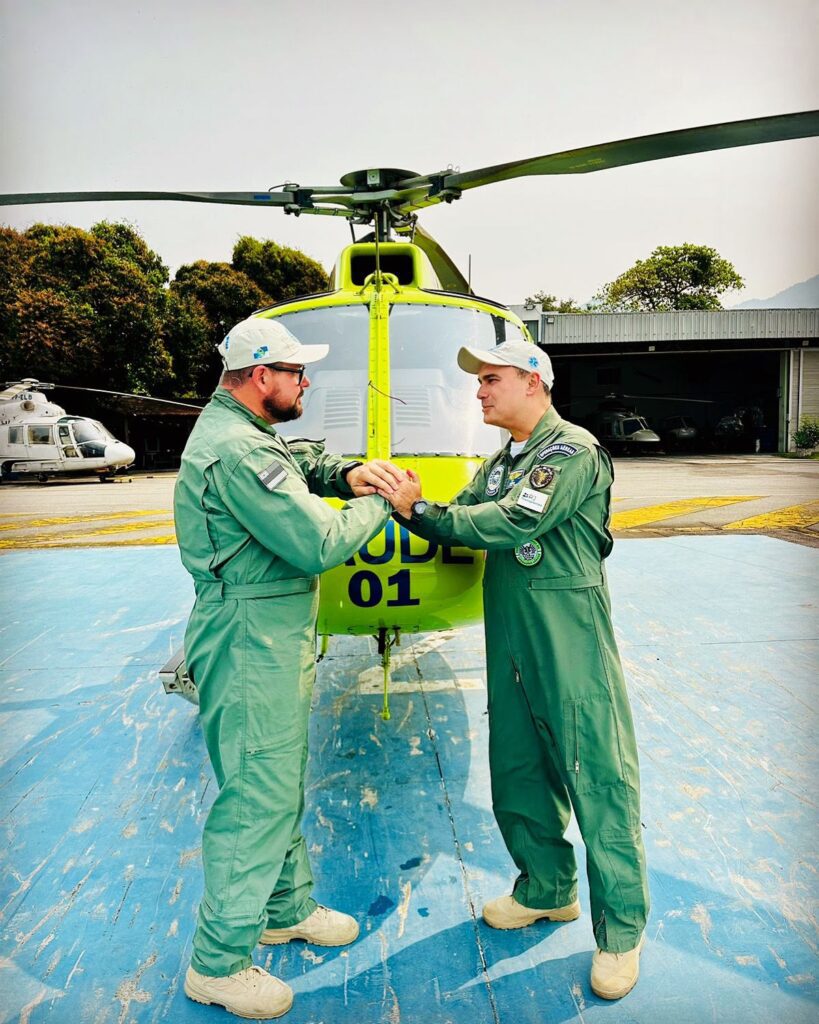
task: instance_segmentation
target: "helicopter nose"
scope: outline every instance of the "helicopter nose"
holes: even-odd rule
[[[115,441],[107,444],[105,448],[105,461],[109,466],[118,468],[128,466],[132,464],[135,458],[135,451],[131,447],[124,443],[119,441]]]

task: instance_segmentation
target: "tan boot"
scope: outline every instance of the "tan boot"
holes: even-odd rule
[[[526,927],[541,919],[553,921],[571,921],[577,919],[580,914],[579,900],[565,907],[550,909],[540,909],[528,908],[518,903],[512,895],[505,895],[485,903],[482,914],[484,921],[493,928],[506,930]]]
[[[639,976],[640,954],[644,944],[644,934],[635,948],[622,953],[611,953],[598,949],[593,956],[591,975],[591,989],[598,997],[610,1000],[620,999],[629,993],[635,985]]]
[[[309,943],[322,946],[340,946],[350,944],[358,937],[359,927],[355,919],[348,915],[319,905],[305,920],[291,927],[275,929],[271,928],[265,929],[259,940],[261,944],[268,945],[287,943],[294,939],[301,939]]]
[[[189,966],[184,983],[185,994],[191,999],[200,1003],[221,1005],[230,1012],[240,1017],[252,1019],[269,1019],[279,1017],[289,1010],[293,1002],[293,993],[290,987],[261,968],[255,965],[228,976],[212,977],[201,974]]]

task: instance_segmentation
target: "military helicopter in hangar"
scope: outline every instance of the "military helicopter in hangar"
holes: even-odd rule
[[[103,393],[143,401],[160,401],[164,404],[200,408],[191,404],[114,391],[41,382],[33,378],[6,383],[0,394],[0,483],[15,478],[33,478],[44,483],[50,478],[96,474],[102,483],[133,464],[135,457],[134,449],[116,438],[100,421],[84,416],[67,414],[65,409],[47,398],[45,393],[56,388]]]
[[[371,233],[340,252],[328,292],[286,301],[256,312],[256,316],[278,318],[304,343],[329,343],[330,354],[316,367],[304,404],[304,414],[290,434],[325,438],[330,449],[353,457],[388,458],[421,474],[428,497],[446,501],[471,479],[481,460],[506,441],[498,429],[484,425],[471,378],[456,369],[456,352],[462,344],[488,349],[512,337],[532,340],[521,320],[502,304],[475,295],[465,277],[435,239],[418,224],[418,212],[429,206],[459,200],[467,190],[522,176],[590,173],[625,165],[709,151],[819,135],[819,110],[712,125],[617,141],[465,171],[445,170],[427,174],[389,167],[363,169],[343,175],[339,185],[305,186],[294,183],[256,192],[193,192],[115,191],[10,194],[0,196],[0,205],[113,201],[177,201],[279,208],[288,214],[343,217],[352,225],[372,225]],[[405,633],[431,631],[480,622],[483,558],[478,552],[423,542],[393,522],[344,565],[324,574],[318,626],[325,650],[329,634],[375,635],[384,670],[385,710],[391,646]],[[195,700],[180,654],[165,667],[165,686]]]

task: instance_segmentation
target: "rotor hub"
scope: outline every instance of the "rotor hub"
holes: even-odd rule
[[[404,169],[390,168],[373,168],[349,172],[341,177],[340,182],[343,186],[353,188],[357,191],[379,191],[392,188],[401,182],[419,176],[416,172]]]

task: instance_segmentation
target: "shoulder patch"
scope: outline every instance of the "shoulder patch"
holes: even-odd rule
[[[550,485],[559,471],[548,465],[539,464],[532,469],[530,475],[530,482],[533,487],[537,489],[544,489]]]
[[[485,494],[488,496],[493,496],[498,493],[503,472],[503,465],[498,465],[493,468],[488,478],[485,490]]]
[[[508,492],[517,484],[522,480],[525,474],[524,470],[514,470],[510,472],[504,491]]]
[[[576,454],[581,449],[574,445],[564,442],[558,442],[549,445],[538,451],[537,456],[538,459],[546,458],[550,455],[558,454],[566,456],[571,456]]]
[[[267,490],[272,492],[283,482],[287,475],[287,471],[281,463],[273,461],[269,466],[257,474],[258,479]]]

